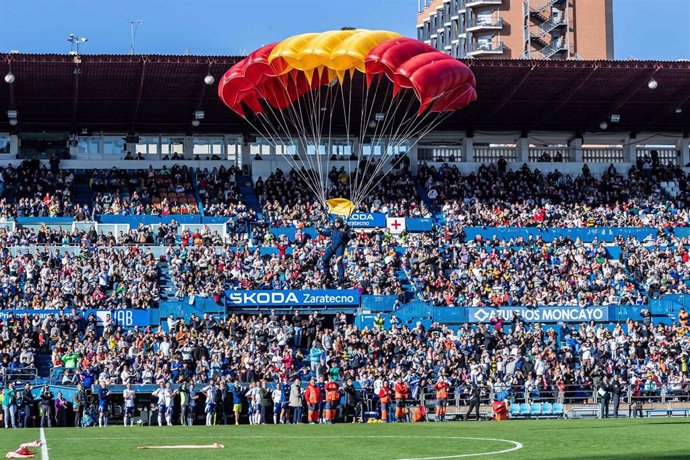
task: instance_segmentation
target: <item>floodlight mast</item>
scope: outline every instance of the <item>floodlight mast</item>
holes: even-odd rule
[[[80,53],[79,49],[81,44],[88,42],[88,38],[75,36],[76,35],[72,33],[68,36],[67,41],[71,43],[70,55],[71,54],[75,54],[75,50],[77,57]]]
[[[142,20],[132,20],[130,23],[130,33],[131,31],[130,39],[131,37],[130,46],[130,55],[132,55],[136,54],[135,49],[135,43],[136,35],[139,25],[143,25],[144,21]]]

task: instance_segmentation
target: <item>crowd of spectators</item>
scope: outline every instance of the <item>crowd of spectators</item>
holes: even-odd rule
[[[146,170],[139,169],[125,170],[115,168],[99,170],[92,170],[89,180],[89,185],[93,195],[93,214],[115,214],[119,215],[146,214],[160,215],[179,214],[198,214],[198,207],[191,182],[190,172],[187,166],[174,165],[170,168],[164,166],[158,171],[151,166]]]
[[[299,229],[291,243],[285,235],[277,237],[268,232],[261,247],[250,248],[246,244],[238,246],[230,244],[221,247],[170,247],[166,255],[179,298],[190,295],[206,297],[221,295],[227,289],[320,289],[334,287],[326,277],[320,262],[328,237],[319,234],[313,239]],[[364,294],[379,294],[404,296],[398,275],[400,258],[390,240],[383,232],[358,233],[351,243],[343,282],[335,286],[357,289]]]
[[[136,328],[126,331],[108,316],[99,329],[96,317],[83,318],[74,310],[42,318],[25,316],[9,317],[0,327],[0,370],[7,374],[29,366],[36,352],[49,352],[65,386],[80,383],[86,388],[99,381],[107,385],[138,384],[194,384],[197,390],[213,381],[217,386],[218,424],[229,417],[236,385],[285,384],[298,380],[305,383],[311,379],[355,382],[376,401],[383,388],[403,381],[410,389],[409,399],[435,398],[433,386],[441,375],[450,385],[452,399],[466,402],[471,390],[480,387],[486,395],[518,402],[552,398],[561,401],[593,398],[593,392],[613,380],[639,397],[656,397],[662,389],[668,397],[687,397],[689,381],[688,360],[688,315],[683,311],[675,323],[654,325],[649,314],[641,321],[630,320],[611,329],[599,324],[560,325],[547,330],[539,324],[524,323],[518,315],[511,318],[491,317],[491,324],[450,327],[438,325],[403,324],[393,316],[388,326],[376,319],[373,327],[357,328],[341,313],[330,320],[315,312],[243,316],[230,315],[225,321],[206,314],[202,319],[193,315],[188,323],[170,316],[164,328]],[[246,407],[245,391],[239,401]],[[304,403],[299,399],[293,408]]]
[[[371,191],[358,204],[357,212],[378,212],[397,217],[431,217],[431,212],[420,198],[415,181],[406,170],[396,170],[384,176],[380,174],[369,177],[363,177],[360,171],[347,172],[344,166],[338,169],[334,166],[327,175],[326,194],[328,198],[351,198],[356,189],[366,189]],[[316,196],[314,185],[321,178],[312,170],[304,169],[297,171],[293,169],[286,173],[279,169],[265,180],[259,177],[253,186],[262,206],[263,221],[273,227],[281,227],[302,225],[311,226],[323,226],[327,219],[324,206]]]
[[[647,299],[641,286],[643,280],[637,279],[618,261],[609,256],[605,246],[600,243],[587,244],[567,239],[560,239],[547,243],[539,238],[529,241],[518,240],[511,243],[492,240],[487,241],[473,240],[464,244],[445,247],[428,236],[421,247],[408,250],[404,257],[404,265],[421,298],[437,305],[453,306],[458,305],[500,307],[510,305],[534,306],[549,305],[565,305],[582,306],[599,305],[644,304]]]
[[[205,215],[212,216],[225,216],[233,218],[241,223],[255,221],[257,217],[255,211],[247,207],[242,196],[239,185],[236,178],[240,174],[240,170],[234,166],[227,168],[222,166],[219,168],[214,168],[210,171],[206,168],[202,170],[197,168],[196,177],[200,197],[203,204]]]
[[[159,299],[159,276],[158,261],[149,250],[143,250],[136,246],[125,249],[115,249],[104,247],[93,249],[84,248],[75,252],[56,249],[38,249],[32,252],[27,249],[14,252],[6,248],[0,250],[0,309],[34,310],[64,308],[97,309],[146,308],[157,306]]]
[[[446,164],[439,168],[422,166],[419,171],[419,179],[426,189],[433,204],[442,210],[447,221],[465,226],[526,227],[652,227],[687,226],[690,218],[687,176],[678,168],[669,166],[652,169],[640,169],[635,165],[623,176],[612,164],[600,178],[595,178],[585,164],[580,175],[572,176],[555,170],[546,174],[537,169],[531,169],[526,165],[515,171],[507,171],[498,164],[482,165],[476,173],[464,174],[454,165]],[[680,193],[674,197],[668,195],[661,186],[662,181],[678,181]]]
[[[27,160],[22,162],[16,167],[11,164],[4,168],[0,168],[0,190],[2,194],[0,201],[0,218],[5,220],[16,217],[51,217],[74,216],[80,220],[85,220],[88,215],[88,210],[74,202],[73,187],[75,176],[74,171],[59,168],[59,161],[51,161],[49,167],[43,165],[37,160]]]

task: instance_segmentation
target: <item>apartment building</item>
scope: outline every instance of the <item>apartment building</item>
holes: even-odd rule
[[[553,59],[581,59],[594,60],[613,59],[613,23],[612,0],[418,0],[417,34],[419,39],[455,57],[462,58]]]

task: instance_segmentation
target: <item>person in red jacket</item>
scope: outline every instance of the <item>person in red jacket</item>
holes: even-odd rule
[[[324,419],[325,423],[332,424],[335,417],[338,404],[340,397],[339,386],[334,380],[332,376],[329,376],[328,382],[326,383],[324,387],[326,395],[326,402],[324,410]]]
[[[388,423],[388,412],[392,397],[393,391],[390,387],[388,382],[386,380],[382,386],[381,390],[379,391],[379,395],[381,407],[381,420]]]
[[[405,415],[406,411],[405,407],[406,401],[409,397],[409,387],[403,382],[402,378],[399,378],[394,387],[395,398],[395,402],[396,406],[395,411],[396,421],[401,422],[405,421]]]
[[[440,375],[436,383],[433,387],[436,392],[436,411],[437,421],[445,422],[445,416],[446,412],[448,395],[449,385],[447,381],[443,378],[444,377]]]
[[[314,424],[318,421],[319,415],[318,406],[321,401],[321,394],[320,389],[316,386],[314,378],[311,378],[307,387],[304,394],[307,405],[308,411],[308,419],[310,424]]]

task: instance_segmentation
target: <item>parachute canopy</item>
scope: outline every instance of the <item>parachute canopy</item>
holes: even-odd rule
[[[411,140],[418,139],[442,122],[449,113],[464,107],[477,98],[475,76],[466,65],[426,44],[390,31],[374,30],[336,30],[322,33],[306,33],[261,47],[228,70],[219,83],[219,96],[227,106],[250,123],[259,134],[275,145],[293,144],[295,153],[284,157],[300,174],[325,207],[329,196],[347,195],[354,207],[359,206],[387,173],[399,165],[404,146],[409,147]],[[348,179],[334,184],[328,177],[331,152],[323,150],[322,145],[332,146],[336,142],[348,145]]]

